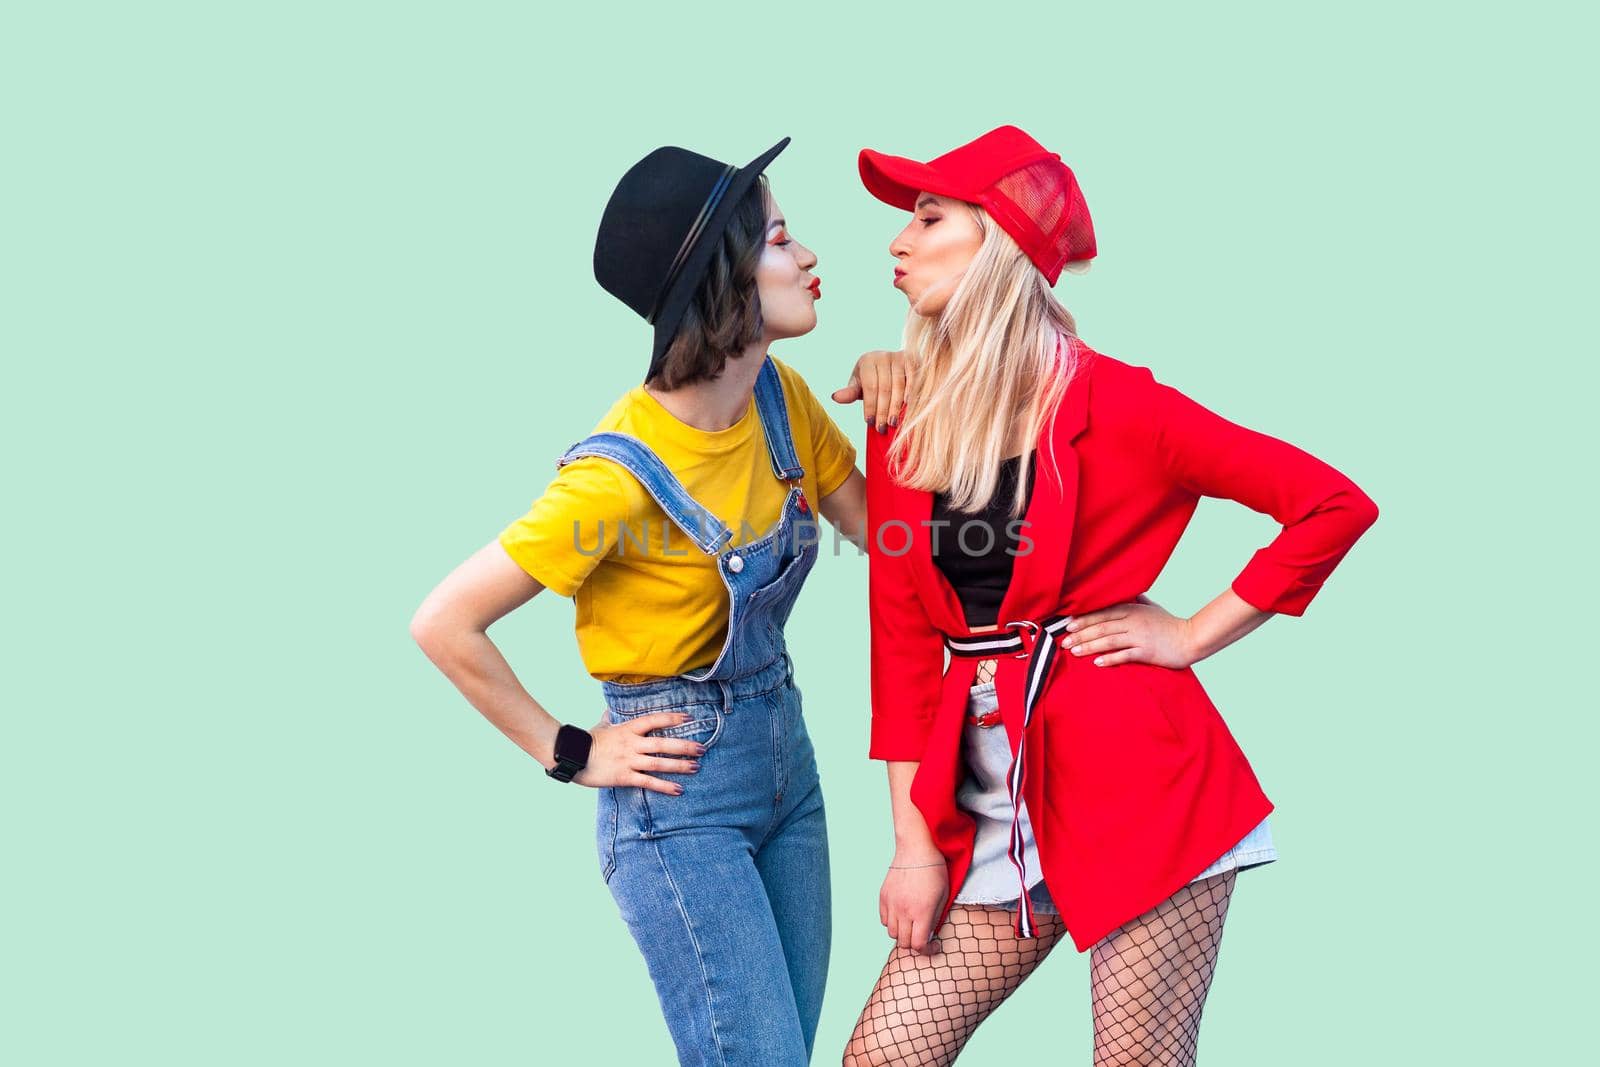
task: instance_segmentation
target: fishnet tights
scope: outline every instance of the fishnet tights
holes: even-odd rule
[[[929,957],[895,945],[864,1008],[844,1054],[844,1067],[891,1065],[947,1065],[952,1063],[978,1025],[1021,984],[1066,931],[1058,916],[1037,914],[1038,938],[1021,940],[1014,934],[1012,914],[1000,909],[954,904],[938,937],[942,951]]]
[[[1012,912],[977,906],[954,905],[939,935],[940,953],[929,957],[897,946],[893,948],[844,1052],[844,1067],[891,1065],[942,1067],[953,1063],[977,1028],[1036,968],[1066,932],[1058,916],[1036,912],[1039,937],[1029,940],[1015,937]],[[1095,1067],[1139,1066],[1194,1067],[1201,1013],[1214,970],[1223,927],[1237,872],[1230,871],[1183,887],[1160,905],[1117,929],[1092,947],[1090,965]]]
[[[1155,908],[1103,938],[1091,950],[1091,997],[1094,1016],[1094,1064],[1099,1065],[1172,1065],[1190,1067],[1195,1063],[1201,1014],[1214,971],[1224,923],[1238,871],[1232,870],[1185,886]]]
[[[976,686],[992,681],[995,673],[995,665],[997,660],[991,658],[980,660],[977,667],[977,673],[972,684]]]

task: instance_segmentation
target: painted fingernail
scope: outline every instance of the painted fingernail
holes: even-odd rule
[[[700,743],[696,743],[695,748],[696,755],[703,755],[706,750],[706,746]]]
[[[1073,632],[1077,630],[1079,625],[1076,621],[1068,624],[1066,628],[1068,632]]]
[[[682,795],[684,791],[684,787],[681,785],[677,785],[674,791],[674,795]]]
[[[700,767],[700,763],[696,761],[690,763],[689,768],[688,767],[690,773],[697,772]]]
[[[1105,664],[1103,657],[1098,657],[1093,661],[1097,666]]]

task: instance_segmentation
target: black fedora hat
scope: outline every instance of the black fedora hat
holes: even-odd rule
[[[595,277],[601,286],[654,326],[654,342],[646,382],[656,374],[736,206],[758,176],[791,140],[787,136],[742,169],[679,147],[667,146],[656,149],[629,169],[618,184],[606,206],[597,235],[593,261]]]

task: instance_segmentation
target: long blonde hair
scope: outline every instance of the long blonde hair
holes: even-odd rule
[[[950,507],[970,513],[980,509],[996,495],[1004,452],[1020,427],[1030,448],[1058,407],[1078,363],[1075,317],[1055,298],[1044,277],[1013,240],[979,205],[968,203],[983,236],[982,243],[943,311],[931,319],[909,312],[903,344],[912,364],[906,400],[907,416],[887,454],[889,470],[898,483],[921,490],[948,493]],[[1023,514],[1028,484],[1019,476],[1010,511],[1014,517]],[[1080,274],[1088,265],[1068,264]]]

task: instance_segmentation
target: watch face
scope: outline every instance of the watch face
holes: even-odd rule
[[[558,761],[569,762],[574,765],[574,773],[586,765],[592,742],[592,735],[580,728],[568,724],[562,726],[558,732],[554,748]]]

